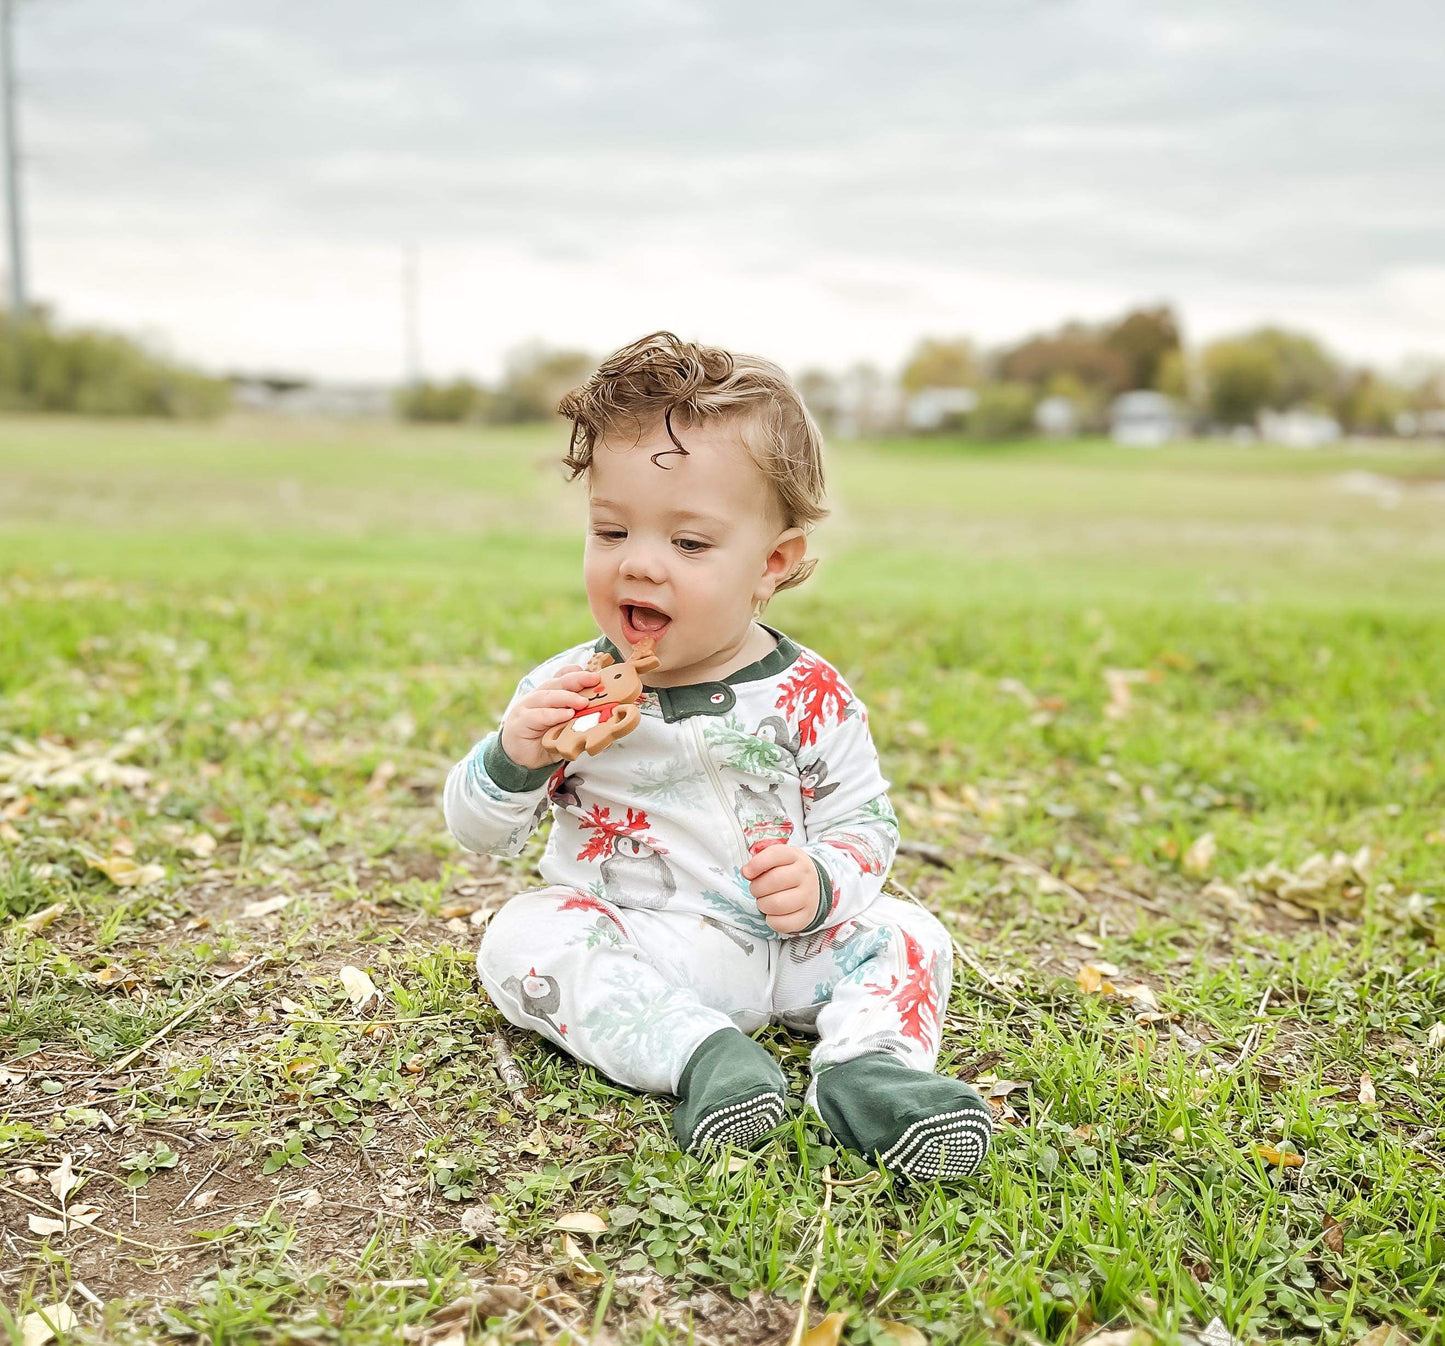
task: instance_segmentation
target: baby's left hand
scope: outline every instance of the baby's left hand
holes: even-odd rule
[[[742,875],[750,881],[750,890],[769,927],[783,935],[797,934],[817,917],[820,897],[817,870],[810,856],[798,847],[775,844],[752,856],[742,868]]]

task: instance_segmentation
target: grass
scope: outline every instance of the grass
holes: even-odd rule
[[[1178,1341],[1218,1316],[1237,1339],[1357,1340],[1385,1325],[1436,1343],[1445,1306],[1445,958],[1445,660],[1445,451],[1423,448],[1306,453],[1200,445],[1151,454],[1091,444],[981,448],[945,442],[840,447],[816,579],[773,605],[772,619],[835,660],[866,699],[907,835],[942,852],[901,857],[894,877],[947,919],[962,948],[943,1064],[995,1095],[1000,1141],[976,1184],[904,1193],[833,1147],[800,1113],[752,1163],[702,1165],[670,1149],[664,1101],[633,1096],[501,1023],[471,974],[478,919],[531,881],[541,837],[515,862],[462,856],[445,836],[435,794],[446,767],[485,731],[523,669],[590,630],[578,583],[578,490],[559,479],[556,434],[232,423],[215,429],[10,419],[0,434],[0,742],[57,743],[55,769],[0,783],[0,1205],[5,1222],[0,1325],[63,1300],[97,1340],[449,1340],[468,1325],[491,1341],[783,1341],[819,1249],[814,1310],[846,1313],[845,1341],[884,1343],[891,1320],[939,1342],[1078,1341],[1102,1326]],[[67,1154],[81,1180],[65,1204],[99,1208],[92,1224],[37,1234],[27,1217],[59,1218],[49,1179]],[[1341,474],[1364,469],[1402,482],[1395,508],[1341,489]],[[162,869],[154,882],[121,887],[92,863],[119,859]],[[346,964],[368,971],[381,996],[356,1011],[338,975]],[[800,1092],[807,1042],[770,1036]],[[1357,868],[1317,876],[1307,858],[1365,848]],[[598,1214],[607,1232],[563,1237],[559,1215]]]

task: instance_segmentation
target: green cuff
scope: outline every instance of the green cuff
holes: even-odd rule
[[[822,927],[831,913],[833,907],[834,897],[831,877],[821,862],[814,856],[810,856],[817,872],[819,883],[819,908],[811,923],[798,933],[810,933]]]
[[[483,746],[482,764],[490,780],[500,788],[512,793],[526,793],[534,791],[546,783],[556,769],[556,763],[533,769],[528,769],[516,763],[509,757],[501,746],[499,733],[492,733]]]

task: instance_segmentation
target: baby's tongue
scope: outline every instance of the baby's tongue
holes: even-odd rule
[[[651,632],[659,631],[668,623],[669,619],[666,615],[653,609],[635,606],[631,609],[633,626],[640,631]]]

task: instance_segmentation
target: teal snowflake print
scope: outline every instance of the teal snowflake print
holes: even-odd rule
[[[651,977],[645,989],[637,970],[625,965],[611,967],[604,973],[606,997],[581,1021],[587,1032],[596,1039],[609,1043],[619,1054],[654,1058],[668,1056],[679,1030],[687,1030],[688,1013],[697,1003],[687,992],[671,987],[665,995],[655,997],[655,979]]]
[[[700,807],[704,802],[704,796],[693,764],[690,760],[679,758],[661,762],[643,762],[636,769],[635,791],[661,808],[674,807],[685,810]]]
[[[734,713],[710,720],[704,725],[704,738],[717,763],[743,773],[781,781],[794,773],[788,770],[789,753],[777,743],[749,732]]]
[[[711,907],[721,922],[765,940],[777,937],[756,906],[756,902],[744,880],[745,904],[727,897],[718,891],[708,890],[700,892],[700,898]]]

